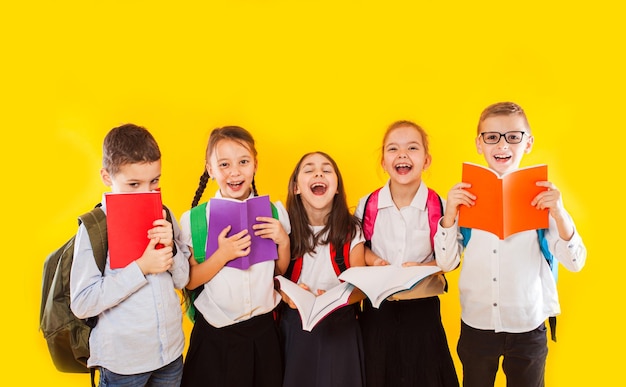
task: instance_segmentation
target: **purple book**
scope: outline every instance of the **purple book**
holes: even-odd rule
[[[256,216],[272,217],[271,203],[268,195],[249,198],[243,201],[224,198],[212,198],[209,202],[210,209],[209,214],[209,222],[206,252],[207,257],[211,256],[218,248],[218,237],[222,230],[228,226],[233,226],[227,236],[231,236],[247,228],[251,239],[250,255],[237,258],[228,262],[226,266],[245,270],[254,264],[270,260],[276,260],[278,257],[276,244],[270,239],[265,239],[254,235],[253,225],[257,223]]]

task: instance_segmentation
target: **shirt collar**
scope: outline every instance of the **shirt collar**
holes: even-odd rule
[[[410,206],[422,211],[426,211],[426,205],[428,193],[428,189],[422,180],[419,188],[410,205]],[[382,188],[379,193],[378,204],[378,209],[381,209],[395,206],[391,196],[390,187],[390,180],[388,180],[386,184]]]

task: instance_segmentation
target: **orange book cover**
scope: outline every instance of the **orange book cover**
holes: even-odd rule
[[[538,210],[530,204],[536,195],[545,190],[545,187],[536,186],[537,181],[547,181],[547,165],[543,164],[518,169],[500,176],[488,167],[466,162],[463,166],[462,173],[462,181],[473,185],[467,190],[476,196],[475,205],[472,207],[460,206],[458,226],[484,230],[492,233],[503,239],[515,233],[528,230],[548,228],[548,210]]]
[[[150,192],[124,193],[105,193],[108,246],[110,265],[111,269],[123,268],[133,261],[141,257],[149,242],[148,232],[152,227],[155,220],[163,218],[161,193],[157,191]]]

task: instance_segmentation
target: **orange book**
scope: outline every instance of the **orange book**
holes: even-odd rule
[[[460,206],[458,226],[484,230],[492,233],[503,239],[515,233],[528,230],[548,228],[548,210],[539,210],[531,206],[531,202],[538,194],[547,188],[536,186],[537,181],[547,181],[547,165],[537,165],[518,169],[500,176],[488,167],[467,162],[463,164],[462,181],[473,185],[467,190],[476,196],[475,205],[471,207]]]
[[[152,227],[155,220],[163,218],[161,194],[158,190],[150,192],[124,193],[105,193],[108,248],[111,269],[123,268],[133,261],[141,257],[149,243],[148,232]]]

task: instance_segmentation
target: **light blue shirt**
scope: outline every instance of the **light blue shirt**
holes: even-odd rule
[[[173,266],[170,270],[160,274],[143,275],[136,261],[121,269],[111,269],[107,255],[104,277],[96,265],[91,244],[85,226],[80,225],[75,239],[74,258],[71,271],[70,286],[71,309],[78,318],[98,317],[98,323],[91,333],[89,341],[90,347],[89,367],[101,366],[113,372],[126,375],[136,374],[155,370],[172,362],[181,356],[184,346],[184,335],[182,327],[182,314],[180,298],[175,289],[181,289],[187,284],[189,277],[189,250],[185,244],[179,242],[180,230],[176,220],[172,218],[176,249]]]

